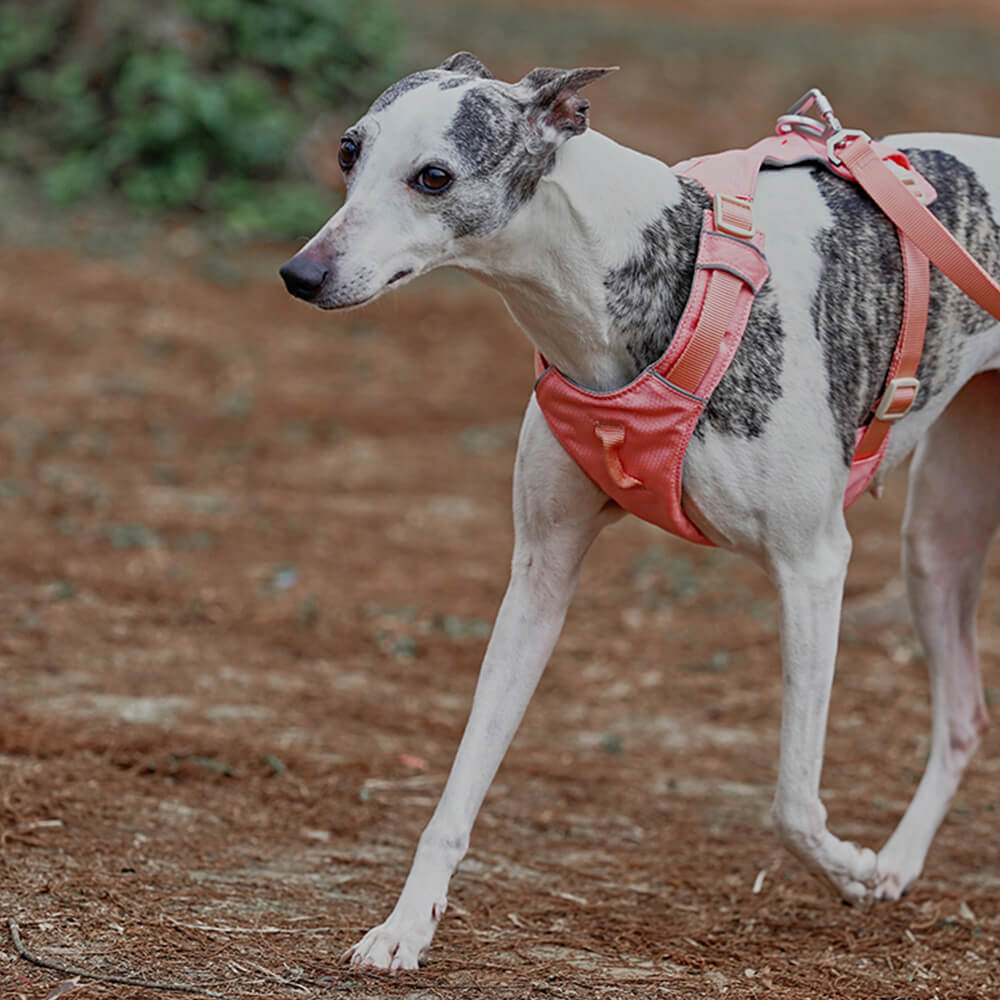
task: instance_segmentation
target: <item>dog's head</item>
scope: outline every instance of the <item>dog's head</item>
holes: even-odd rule
[[[386,90],[342,139],[338,158],[346,179],[347,195],[343,208],[279,271],[290,293],[323,308],[345,308],[369,302],[390,286],[467,256],[474,243],[496,235],[530,199],[562,143],[588,129],[588,101],[578,94],[581,88],[607,74],[611,68],[535,69],[515,84],[498,81],[475,56],[461,51],[434,69],[409,75]]]

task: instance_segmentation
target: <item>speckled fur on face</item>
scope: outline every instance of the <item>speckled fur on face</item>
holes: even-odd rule
[[[901,253],[896,228],[857,185],[840,180],[823,169],[815,169],[815,181],[835,222],[816,236],[815,248],[822,261],[820,282],[811,309],[816,335],[821,342],[828,381],[828,401],[840,436],[844,461],[849,464],[854,452],[855,430],[868,418],[885,385],[888,368],[899,335],[903,308],[903,282]],[[912,163],[935,187],[939,195],[930,210],[988,271],[1000,273],[1000,232],[994,222],[987,194],[970,169],[951,155],[939,151],[911,150],[906,152]],[[921,383],[914,409],[924,407],[956,373],[963,339],[996,325],[994,320],[932,266],[928,323],[924,349],[917,376]]]
[[[370,114],[376,115],[388,109],[405,94],[422,87],[450,90],[469,84],[475,84],[463,94],[444,137],[451,147],[461,168],[456,177],[455,189],[440,196],[436,203],[442,218],[456,237],[486,236],[499,230],[534,193],[540,179],[552,165],[554,149],[544,144],[533,144],[529,107],[510,84],[458,71],[435,69],[412,74],[389,87],[371,106]]]
[[[532,194],[551,156],[551,152],[541,155],[529,152],[526,140],[525,106],[502,89],[502,84],[486,84],[469,90],[464,94],[446,135],[458,154],[463,167],[460,195],[444,207],[443,216],[456,236],[485,236],[502,228],[518,209]]]
[[[446,90],[458,87],[471,81],[474,78],[463,73],[439,69],[433,69],[414,73],[396,82],[386,89],[373,103],[369,109],[370,113],[377,113],[386,109],[405,94],[429,83],[436,83],[438,90]]]

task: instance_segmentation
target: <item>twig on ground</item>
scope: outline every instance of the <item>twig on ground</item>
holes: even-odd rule
[[[58,984],[46,994],[44,1000],[55,1000],[79,986],[79,977],[74,977]]]
[[[0,847],[9,842],[17,842],[29,846],[36,847],[47,846],[43,842],[28,836],[35,831],[62,827],[63,823],[60,819],[54,820],[45,820],[33,822],[16,829],[4,829],[0,835]]]
[[[21,940],[18,924],[13,918],[8,918],[7,925],[15,950],[21,958],[37,966],[69,976],[123,985],[163,991],[196,993],[202,995],[219,998],[223,998],[223,994],[218,993],[197,985],[185,983],[168,983],[151,981],[113,974],[105,974],[67,966],[39,957],[28,951]]]
[[[272,980],[283,985],[289,986],[301,992],[308,992],[308,987],[302,984],[289,979],[267,968],[261,964],[256,962],[250,961],[248,964],[250,968],[262,973]]]
[[[264,927],[238,927],[232,926],[183,923],[165,914],[163,918],[176,927],[204,932],[227,934],[302,934],[324,932],[330,932],[338,929],[330,926],[302,928],[285,928],[268,926]]]

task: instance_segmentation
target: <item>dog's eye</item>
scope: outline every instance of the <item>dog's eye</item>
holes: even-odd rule
[[[443,168],[435,166],[426,166],[416,176],[413,183],[416,188],[424,193],[437,194],[444,192],[453,183],[453,176]]]
[[[360,147],[356,141],[346,138],[341,141],[338,154],[338,161],[342,170],[346,172],[350,170],[355,164],[360,153]]]

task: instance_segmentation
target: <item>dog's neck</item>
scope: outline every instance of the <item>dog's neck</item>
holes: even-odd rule
[[[632,315],[626,305],[629,290],[649,292],[651,282],[660,302],[684,302],[690,287],[701,207],[672,218],[671,209],[685,202],[685,190],[666,164],[618,144],[597,132],[591,131],[566,143],[557,153],[551,170],[542,178],[533,197],[501,231],[459,264],[498,290],[515,318],[547,360],[581,385],[604,391],[626,384],[665,349],[679,314],[651,316],[648,307]],[[651,226],[656,228],[659,243],[692,249],[678,253],[683,261],[650,246]]]

